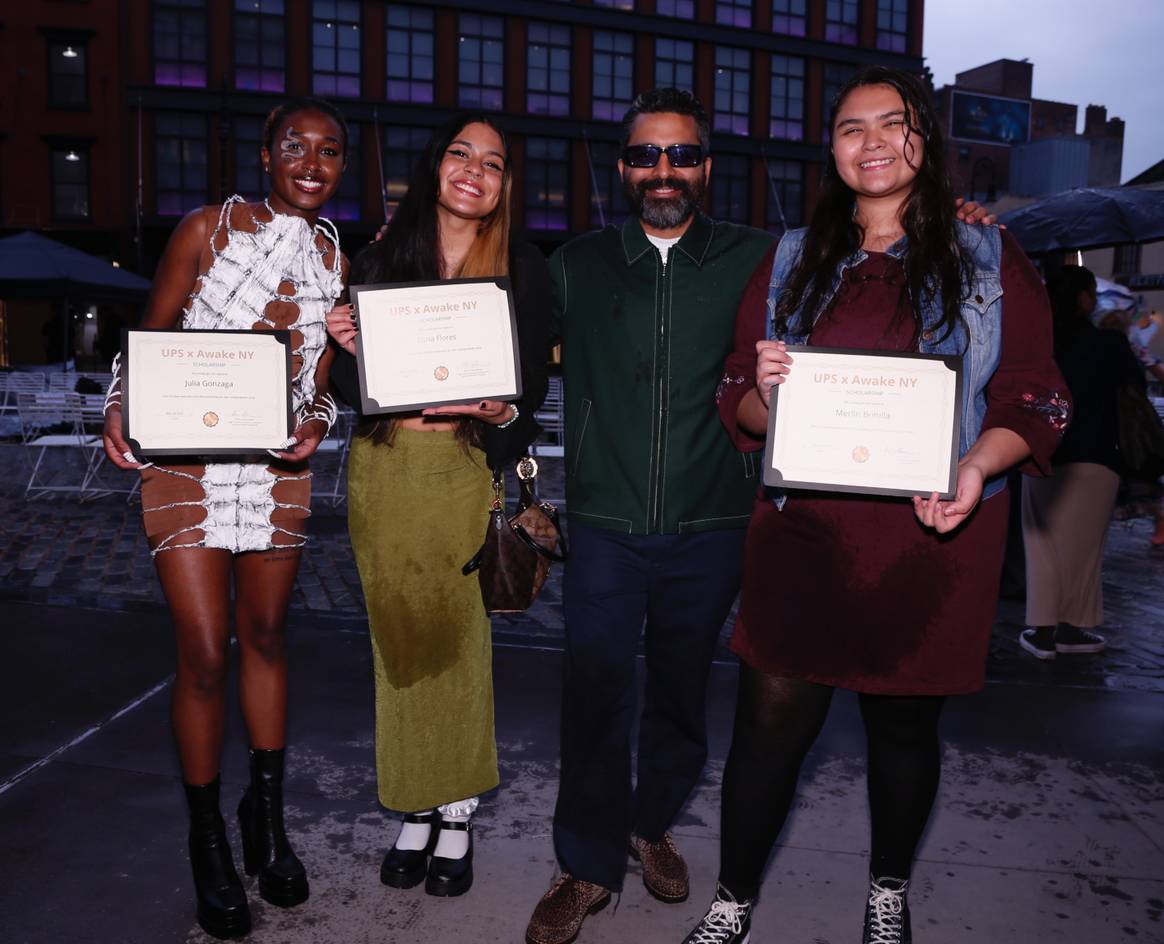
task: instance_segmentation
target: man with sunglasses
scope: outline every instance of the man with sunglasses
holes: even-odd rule
[[[640,860],[647,890],[665,902],[683,901],[688,895],[687,868],[667,831],[701,775],[706,756],[705,690],[717,640],[739,587],[743,537],[758,479],[754,457],[737,452],[717,419],[714,395],[731,342],[742,289],[772,243],[770,234],[710,219],[699,210],[711,171],[708,117],[694,96],[674,88],[640,94],[624,118],[619,169],[633,214],[625,223],[579,237],[557,251],[550,262],[556,297],[555,332],[562,340],[567,442],[567,496],[571,558],[564,577],[566,667],[563,696],[560,787],[553,834],[563,875],[538,904],[527,931],[528,944],[562,944],[573,939],[586,915],[600,909],[622,886],[629,854]],[[631,737],[636,705],[639,639],[646,640],[646,688],[639,731],[636,786],[632,789]]]

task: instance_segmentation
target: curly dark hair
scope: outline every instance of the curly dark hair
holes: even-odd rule
[[[943,136],[927,90],[914,75],[895,69],[872,65],[859,71],[838,90],[832,102],[829,121],[833,127],[840,106],[852,91],[864,86],[888,85],[900,94],[906,113],[906,151],[920,140],[923,160],[900,215],[907,238],[903,269],[918,331],[921,327],[920,299],[940,296],[943,315],[936,330],[940,339],[947,337],[961,319],[960,303],[968,296],[972,269],[970,257],[956,238],[954,192],[946,167]],[[799,260],[795,264],[774,313],[778,333],[785,333],[795,312],[802,312],[797,329],[807,334],[820,312],[839,264],[863,245],[864,231],[855,218],[855,193],[840,177],[831,148],[827,156],[818,199]]]
[[[700,145],[705,156],[710,153],[710,123],[706,112],[696,97],[687,91],[671,87],[664,87],[642,92],[636,97],[622,118],[620,138],[620,149],[626,147],[635,119],[641,114],[673,113],[692,117],[696,123]]]

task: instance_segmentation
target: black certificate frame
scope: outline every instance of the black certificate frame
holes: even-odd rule
[[[941,362],[955,374],[953,417],[948,447],[949,467],[946,490],[938,494],[942,500],[950,500],[955,496],[962,418],[961,413],[964,379],[962,358],[954,355],[944,355],[819,346],[789,345],[787,351],[795,358],[797,352],[804,352],[865,358],[878,357],[936,361]],[[767,486],[782,489],[810,490],[894,497],[911,497],[922,494],[918,491],[874,486],[860,486],[828,482],[786,479],[773,465],[774,440],[782,385],[772,387],[764,452],[762,482]]]
[[[193,335],[238,335],[271,337],[284,347],[285,381],[281,389],[286,419],[286,439],[290,437],[295,428],[292,407],[292,368],[291,331],[282,329],[263,330],[241,329],[141,329],[122,329],[121,347],[122,435],[134,455],[144,458],[175,456],[201,457],[206,456],[237,456],[268,455],[269,446],[216,448],[197,447],[189,448],[152,448],[141,444],[131,433],[129,401],[134,394],[134,376],[131,362],[129,338],[132,333],[169,334],[174,336],[176,343]]]
[[[363,293],[434,287],[445,287],[466,284],[493,284],[505,293],[507,302],[514,373],[514,390],[483,393],[477,396],[454,398],[415,403],[383,405],[368,395],[365,361],[368,355],[363,342],[364,332],[357,331],[355,344],[362,415],[398,414],[443,406],[471,404],[483,400],[513,401],[519,399],[523,392],[519,340],[513,294],[509,277],[498,276],[481,278],[461,278],[440,280],[353,285],[348,288],[358,329],[361,319],[359,296]]]

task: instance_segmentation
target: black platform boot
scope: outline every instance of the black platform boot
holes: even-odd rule
[[[251,916],[244,888],[235,868],[225,832],[224,822],[219,810],[220,779],[216,777],[212,782],[203,786],[184,784],[190,814],[189,855],[195,884],[198,924],[209,934],[221,940],[245,936],[251,929]]]
[[[245,872],[249,875],[259,874],[259,888],[262,899],[278,907],[292,907],[306,901],[309,895],[308,879],[304,867],[290,847],[284,828],[282,791],[284,764],[284,750],[252,750],[250,754],[250,783],[239,805],[238,814],[243,843]]]

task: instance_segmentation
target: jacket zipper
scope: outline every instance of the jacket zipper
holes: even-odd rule
[[[656,255],[661,266],[660,279],[659,306],[656,315],[658,321],[657,352],[656,362],[658,369],[655,379],[657,401],[656,434],[652,445],[655,470],[654,493],[650,516],[649,529],[651,533],[662,533],[661,510],[665,471],[663,464],[663,444],[665,433],[667,389],[665,379],[669,371],[666,347],[666,312],[669,306],[670,284],[668,278],[669,265],[663,261],[661,253],[656,249]]]

